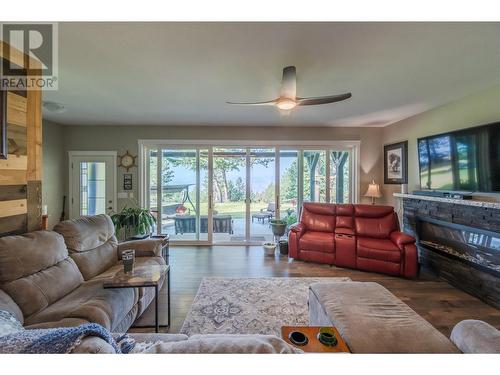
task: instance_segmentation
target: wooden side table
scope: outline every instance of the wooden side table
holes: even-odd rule
[[[319,353],[351,353],[347,345],[335,327],[327,327],[332,329],[337,340],[337,344],[334,346],[328,346],[321,343],[317,338],[320,328],[324,328],[319,326],[283,326],[281,329],[281,333],[282,339],[286,341],[287,343],[304,351],[304,352]],[[306,345],[296,345],[290,341],[289,334],[297,331],[303,333],[307,337],[308,341]]]

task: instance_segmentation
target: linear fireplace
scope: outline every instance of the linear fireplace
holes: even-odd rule
[[[408,194],[400,194],[403,205],[403,230],[417,238],[418,255],[420,267],[446,280],[451,284],[481,299],[500,310],[500,203],[458,200],[435,197],[426,197]]]
[[[448,222],[427,217],[423,217],[417,216],[416,226],[419,245],[448,257],[454,258],[460,261],[467,263],[476,268],[494,275],[500,278],[500,234],[468,226]]]

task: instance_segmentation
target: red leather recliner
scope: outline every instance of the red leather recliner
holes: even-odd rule
[[[289,254],[291,258],[307,261],[330,264],[338,266],[407,277],[415,277],[418,271],[417,252],[414,238],[400,231],[398,218],[392,206],[309,203],[304,203],[299,223],[291,227],[289,235]]]

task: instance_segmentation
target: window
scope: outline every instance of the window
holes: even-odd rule
[[[322,202],[349,203],[353,201],[356,177],[353,168],[353,146],[336,149],[327,147],[288,147],[261,145],[191,145],[183,147],[166,144],[152,144],[142,149],[144,157],[144,176],[147,196],[145,201],[158,218],[158,233],[169,234],[174,241],[190,241],[208,243],[260,243],[274,240],[269,224],[272,219],[281,218],[292,224],[297,220],[302,202]]]

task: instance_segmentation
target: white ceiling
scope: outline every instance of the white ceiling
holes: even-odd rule
[[[64,23],[59,24],[59,91],[44,92],[44,100],[59,102],[67,107],[65,114],[44,113],[44,118],[64,124],[133,125],[248,125],[383,126],[500,83],[500,24],[472,23]],[[297,69],[297,95],[303,97],[337,94],[352,92],[352,98],[340,103],[298,108],[284,117],[273,107],[248,107],[227,105],[225,101],[257,101],[275,99],[279,94],[282,70],[285,65],[295,65]]]

